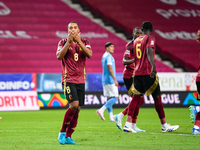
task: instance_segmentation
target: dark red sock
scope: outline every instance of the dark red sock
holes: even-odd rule
[[[195,123],[193,124],[199,127],[200,125],[200,112],[198,112],[196,116]]]
[[[163,106],[160,95],[159,97],[154,99],[155,104],[155,108],[157,112],[160,119],[161,123],[162,124],[166,123],[165,118],[165,114]]]
[[[138,102],[135,108],[134,115],[133,113],[132,123],[136,123],[137,117],[139,113],[140,106],[140,102]]]
[[[128,111],[128,106],[121,112],[125,115],[126,115]]]
[[[144,97],[142,95],[140,98],[140,107],[143,103],[144,105]]]
[[[76,111],[74,111],[69,108],[68,108],[64,116],[64,118],[61,130],[59,131],[62,132],[66,132],[66,130],[68,126],[73,118]]]
[[[78,122],[78,118],[79,114],[77,113],[76,112],[71,122],[70,123],[70,124],[67,129],[67,132],[66,137],[70,137],[70,139],[73,132],[74,132]]]
[[[134,115],[133,113],[132,123],[136,123],[137,119],[137,117],[139,113],[140,106],[144,103],[144,98],[142,97],[140,97],[140,100],[137,104],[135,108]]]
[[[140,101],[140,95],[133,95],[132,99],[128,106],[128,114],[129,116],[133,116],[134,112],[138,102]]]
[[[132,122],[131,120],[132,123],[136,123],[137,119],[138,118],[132,118]]]

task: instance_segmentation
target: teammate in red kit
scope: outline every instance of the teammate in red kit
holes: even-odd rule
[[[140,95],[143,94],[148,95],[152,94],[153,100],[154,98],[155,108],[156,110],[160,119],[162,128],[162,132],[168,132],[173,131],[178,129],[179,127],[178,125],[172,126],[166,123],[165,117],[165,113],[163,107],[160,94],[160,88],[158,80],[157,72],[154,60],[155,54],[155,38],[151,35],[149,34],[153,31],[153,27],[151,23],[152,22],[145,21],[144,23],[143,21],[141,28],[143,32],[143,35],[139,36],[134,42],[134,52],[135,64],[134,77],[133,94],[134,94],[130,103],[129,102],[127,120],[123,130],[125,132],[131,132],[135,133],[133,129],[131,124],[133,116],[134,113],[137,105],[141,100]]]
[[[142,31],[140,27],[137,27],[133,29],[133,35],[132,33],[133,38],[131,41],[126,44],[125,49],[123,60],[123,65],[125,65],[123,73],[123,79],[125,84],[128,91],[129,96],[132,97],[133,94],[131,90],[133,88],[131,88],[133,83],[134,71],[134,55],[133,50],[134,52],[133,45],[134,40],[142,34]],[[141,106],[144,102],[143,96],[142,95],[140,103],[137,104],[132,120],[132,127],[135,132],[145,132],[145,130],[143,130],[139,129],[136,125],[137,117],[139,112],[140,104]],[[126,115],[128,110],[128,105],[123,111],[116,115],[114,115],[115,123],[116,121],[116,126],[121,130],[122,130],[122,126],[121,121],[122,123],[122,118]]]
[[[200,121],[200,106],[190,106],[189,109],[191,114],[190,117],[192,123],[194,123],[194,126],[192,132],[193,135],[200,135],[200,129],[199,131]],[[198,72],[196,78],[197,94],[197,100],[200,100],[200,62],[199,65]],[[198,30],[197,35],[197,42],[200,43],[200,30]],[[199,56],[200,58],[200,53]]]
[[[64,92],[65,96],[69,103],[69,107],[66,112],[64,116],[62,127],[59,133],[58,140],[60,144],[77,144],[71,138],[71,136],[75,129],[77,124],[78,119],[78,115],[81,107],[80,106],[84,105],[85,93],[85,65],[86,57],[91,58],[92,56],[92,52],[90,44],[86,39],[82,39],[80,35],[79,24],[73,21],[68,24],[68,38],[66,39],[62,39],[58,44],[57,53],[56,53],[58,61],[59,60],[61,60],[62,70],[62,85]]]

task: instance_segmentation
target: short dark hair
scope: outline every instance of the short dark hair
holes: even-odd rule
[[[76,23],[79,29],[79,24],[77,22],[73,21],[71,21],[68,25],[69,28],[69,24],[74,23]]]
[[[136,27],[133,29],[133,33],[138,29],[142,29],[140,27]]]
[[[111,45],[115,45],[113,43],[109,42],[108,41],[105,45],[105,48],[110,46]]]
[[[142,23],[141,27],[142,31],[146,30],[150,30],[152,33],[153,29],[153,26],[151,22],[147,21],[146,21]]]

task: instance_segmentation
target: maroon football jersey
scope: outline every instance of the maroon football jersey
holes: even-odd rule
[[[71,43],[68,50],[66,54],[62,60],[61,64],[62,66],[62,82],[68,82],[72,83],[81,84],[85,83],[85,74],[86,76],[85,70],[85,66],[86,56],[83,52],[81,48],[77,43]],[[57,52],[58,51],[60,51],[64,46],[67,41],[67,39],[62,39],[58,44]],[[81,39],[81,40],[85,45],[87,48],[91,49],[90,42],[85,39]]]
[[[151,35],[146,35],[144,34],[137,38],[134,42],[134,51],[135,63],[135,67],[134,74],[135,76],[140,75],[150,75],[151,73],[151,69],[152,67],[148,60],[146,52],[146,48],[148,47],[152,47],[154,49],[153,54],[154,58],[155,56],[155,38]]]
[[[128,57],[126,58],[133,59],[134,57],[133,49],[134,51],[133,46],[134,46],[133,43],[135,41],[131,41],[127,43],[125,47],[125,50],[123,58],[124,57]],[[129,79],[130,78],[133,76],[134,68],[134,63],[133,63],[129,65],[125,65],[123,72],[123,78]]]

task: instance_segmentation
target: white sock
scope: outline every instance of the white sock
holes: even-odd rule
[[[195,129],[199,129],[199,127],[195,125],[194,126]]]
[[[132,128],[135,128],[136,127],[136,123],[132,123]]]
[[[103,113],[107,108],[105,108],[107,107],[103,105],[99,110],[100,111]]]
[[[162,128],[166,128],[167,127],[167,123],[163,124],[161,124]]]
[[[133,127],[132,126],[132,123],[128,122],[126,122],[125,125],[126,126],[129,128]]]
[[[118,115],[118,117],[122,119],[124,116],[124,115],[121,111]]]
[[[198,111],[199,113],[199,108],[200,106],[196,106],[197,113]]]
[[[110,119],[113,119],[113,112],[111,112],[109,113]]]

